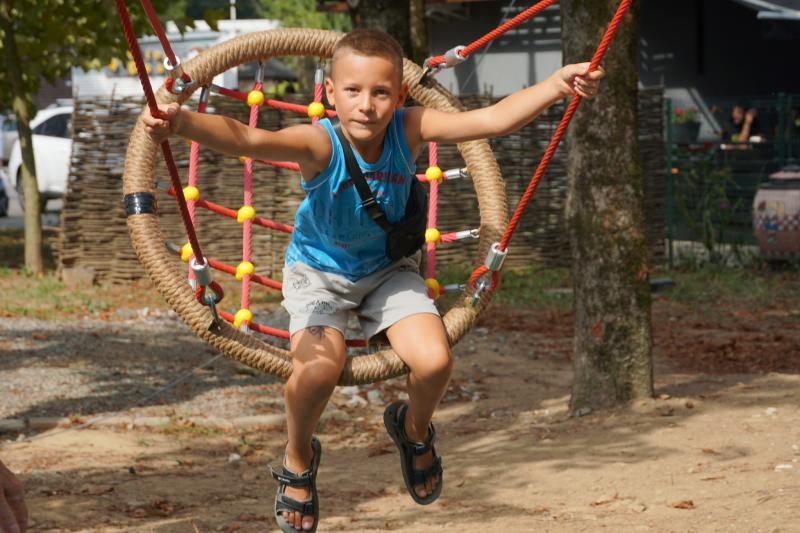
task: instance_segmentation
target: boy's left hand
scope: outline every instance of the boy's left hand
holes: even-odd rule
[[[605,70],[601,67],[591,72],[587,72],[591,63],[585,61],[584,63],[570,64],[563,67],[559,70],[561,80],[570,94],[576,94],[589,99],[593,98],[598,92],[600,81],[605,75]]]

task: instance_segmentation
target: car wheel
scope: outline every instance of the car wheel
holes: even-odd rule
[[[6,217],[8,214],[8,209],[9,201],[8,197],[4,188],[0,188],[0,217]]]

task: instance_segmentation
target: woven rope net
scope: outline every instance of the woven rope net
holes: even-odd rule
[[[157,214],[131,214],[126,221],[139,260],[160,294],[196,335],[229,357],[256,369],[285,378],[292,372],[291,357],[287,351],[214,317],[210,309],[197,301],[194,290],[187,281],[185,271],[173,253],[167,250]],[[307,29],[280,29],[243,35],[210,48],[182,65],[197,84],[178,95],[172,94],[162,86],[156,94],[157,103],[186,102],[195,88],[210,85],[216,75],[241,64],[280,56],[309,56],[317,58],[330,58],[336,41],[344,34],[331,31]],[[492,244],[498,241],[506,227],[508,216],[506,196],[498,166],[487,141],[481,140],[462,143],[458,145],[477,194],[481,224],[476,265],[483,262]],[[125,162],[123,191],[125,195],[140,193],[156,195],[155,168],[160,149],[145,132],[141,122],[137,122],[130,139]],[[409,370],[391,349],[349,357],[340,380],[341,385],[368,383],[403,375]],[[475,289],[468,283],[463,292],[442,316],[450,344],[457,343],[470,328],[487,305],[493,291],[482,293],[475,299]],[[424,70],[407,59],[404,64],[404,80],[409,85],[410,97],[421,105],[449,112],[460,110],[460,104],[448,91],[431,79],[420,84]]]

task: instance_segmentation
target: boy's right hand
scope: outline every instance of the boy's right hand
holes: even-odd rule
[[[180,105],[176,103],[170,104],[160,104],[159,107],[160,116],[153,116],[150,111],[149,107],[146,107],[141,117],[146,133],[152,138],[154,142],[159,143],[167,139],[169,135],[178,133],[181,114],[181,109]]]

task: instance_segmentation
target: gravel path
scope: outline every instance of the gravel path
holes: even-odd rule
[[[116,413],[134,414],[138,416],[195,416],[230,418],[282,412],[281,384],[273,376],[258,372],[223,357],[193,335],[174,314],[142,310],[134,316],[112,322],[93,320],[47,321],[21,318],[3,319],[0,323],[0,420],[51,417],[91,418]]]

